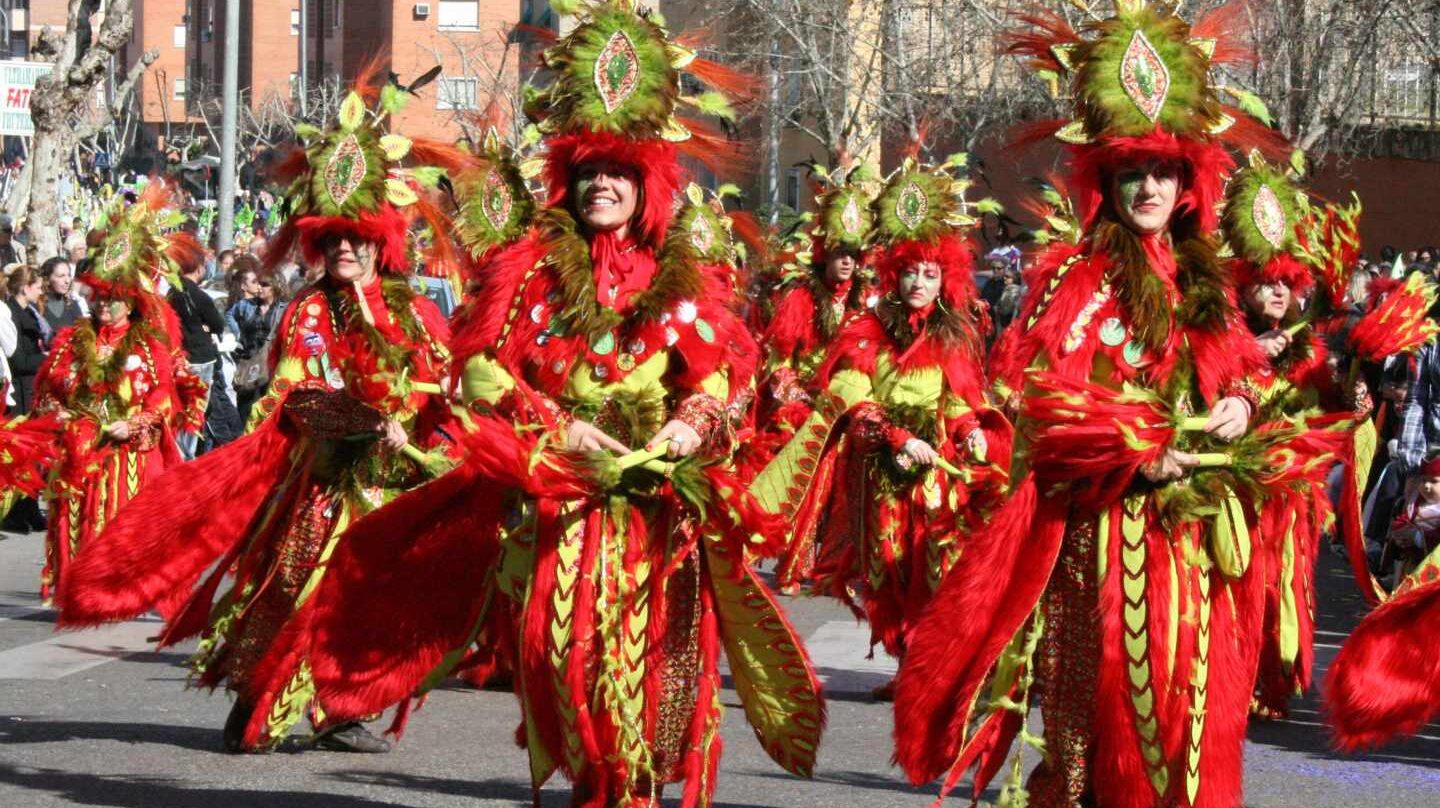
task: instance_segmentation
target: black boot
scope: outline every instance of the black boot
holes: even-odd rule
[[[232,753],[263,752],[263,749],[255,750],[246,748],[243,740],[246,727],[254,711],[254,706],[246,701],[237,699],[228,716],[223,729],[223,739],[225,750]]]
[[[370,733],[359,721],[343,723],[327,729],[318,734],[314,742],[315,748],[330,751],[361,753],[388,753],[391,747],[389,742]]]

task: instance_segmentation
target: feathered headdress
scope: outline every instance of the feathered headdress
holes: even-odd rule
[[[956,153],[938,165],[927,165],[908,155],[889,177],[874,203],[875,228],[872,236],[877,247],[883,248],[877,266],[883,288],[892,289],[905,266],[928,261],[938,263],[942,270],[941,298],[952,307],[966,305],[975,298],[973,275],[973,246],[967,236],[968,230],[978,224],[977,214],[1000,211],[999,205],[992,200],[968,201],[965,194],[972,185],[971,180],[953,173],[968,165],[968,155]]]
[[[83,279],[97,297],[127,300],[140,316],[147,319],[164,315],[168,307],[158,290],[162,277],[175,289],[181,285],[180,276],[185,269],[198,265],[204,258],[204,248],[193,235],[180,229],[187,219],[172,197],[173,188],[163,181],[152,178],[133,204],[127,204],[123,195],[114,199],[100,227],[104,237],[91,251],[93,270]]]
[[[1248,165],[1235,173],[1230,179],[1222,218],[1224,234],[1237,260],[1235,278],[1237,288],[1242,289],[1264,283],[1282,282],[1298,295],[1305,295],[1314,286],[1314,278],[1308,269],[1296,259],[1296,233],[1306,206],[1303,190],[1282,170],[1265,161],[1258,153],[1252,153]]]
[[[1076,191],[1082,220],[1088,227],[1102,207],[1105,178],[1116,168],[1149,159],[1175,160],[1186,168],[1186,190],[1176,209],[1196,215],[1206,230],[1214,228],[1225,176],[1233,165],[1225,146],[1247,153],[1256,147],[1278,155],[1284,142],[1246,110],[1262,111],[1256,98],[1242,89],[1213,85],[1211,71],[1215,66],[1245,61],[1249,55],[1227,43],[1226,29],[1233,25],[1240,8],[1232,4],[1213,11],[1192,26],[1176,15],[1175,4],[1137,0],[1115,0],[1115,16],[1089,21],[1078,33],[1060,15],[1048,14],[1025,16],[1034,29],[1011,36],[1010,50],[1024,56],[1058,96],[1065,90],[1074,100],[1073,118],[1035,125],[1026,140],[1050,135],[1071,147],[1072,185]],[[1230,96],[1239,106],[1222,102],[1221,93]]]
[[[385,120],[402,109],[415,92],[439,74],[438,66],[405,87],[393,79],[379,83],[380,62],[376,59],[363,70],[341,105],[335,126],[324,130],[302,122],[294,131],[302,145],[280,162],[273,172],[276,179],[287,183],[285,222],[272,240],[265,262],[272,267],[284,261],[298,242],[306,261],[316,265],[324,260],[321,245],[327,237],[346,236],[378,245],[378,270],[401,274],[410,270],[409,227],[418,216],[428,224],[432,234],[433,259],[439,267],[453,266],[454,257],[448,233],[448,219],[428,197],[446,171],[457,172],[470,164],[470,156],[456,147],[386,132]]]
[[[528,181],[539,175],[544,163],[537,159],[526,159],[521,151],[502,142],[494,127],[486,131],[473,165],[459,172],[452,178],[458,209],[454,224],[457,237],[472,258],[478,261],[491,251],[517,240],[525,234],[536,208],[536,202]],[[533,145],[533,141],[520,146]]]
[[[870,165],[865,164],[852,168],[842,165],[831,170],[817,164],[811,167],[812,173],[822,185],[816,197],[815,224],[811,231],[812,241],[812,259],[816,264],[823,265],[828,254],[835,252],[863,253],[870,247],[875,223],[872,203],[879,191],[882,182]]]
[[[678,114],[682,105],[699,114],[733,120],[735,114],[725,95],[744,91],[745,81],[733,71],[698,57],[694,51],[671,39],[658,15],[641,13],[632,0],[596,0],[576,7],[577,26],[541,56],[552,80],[544,89],[527,88],[526,113],[547,137],[546,182],[549,206],[566,206],[574,173],[584,162],[609,161],[630,167],[640,175],[642,200],[635,232],[643,242],[658,248],[672,219],[674,199],[685,185],[677,157],[682,151],[716,169],[733,154],[720,133],[697,119]],[[682,72],[710,90],[693,95],[682,95]]]

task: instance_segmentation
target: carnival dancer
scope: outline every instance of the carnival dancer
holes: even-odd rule
[[[286,311],[276,336],[270,392],[256,404],[258,424],[252,434],[160,477],[79,556],[63,580],[60,623],[71,627],[125,619],[155,608],[167,619],[162,647],[201,633],[200,649],[191,662],[199,685],[224,685],[236,696],[223,736],[231,751],[263,751],[281,742],[307,711],[318,732],[318,747],[367,752],[385,751],[388,745],[355,722],[328,722],[314,692],[306,657],[311,637],[298,630],[277,648],[277,633],[314,590],[347,524],[430,475],[429,458],[414,447],[434,444],[434,428],[449,416],[440,385],[448,374],[447,326],[436,308],[410,287],[409,211],[431,212],[417,192],[436,172],[402,169],[398,161],[408,155],[423,164],[464,160],[457,150],[383,132],[384,121],[417,88],[371,84],[367,69],[341,105],[337,127],[324,131],[310,127],[296,132],[305,145],[280,165],[279,177],[289,181],[292,214],[272,242],[271,260],[282,260],[297,243],[307,262],[326,268],[320,280],[297,295]],[[216,597],[226,574],[234,574],[230,588]],[[438,217],[431,221],[433,232],[444,232]]]
[[[1211,83],[1211,67],[1238,54],[1223,38],[1224,11],[1188,26],[1169,6],[1124,0],[1113,17],[1089,21],[1078,33],[1057,16],[1031,18],[1038,30],[1017,35],[1014,47],[1047,75],[1072,80],[1077,120],[1045,127],[1070,146],[1070,181],[1086,236],[1078,246],[1059,246],[1037,258],[1024,311],[996,346],[995,373],[1020,410],[1013,496],[985,530],[973,537],[910,637],[898,680],[896,708],[897,757],[915,783],[946,775],[946,791],[974,765],[976,797],[1002,766],[1013,739],[1023,740],[1006,789],[1035,806],[1224,806],[1241,805],[1241,756],[1258,646],[1262,580],[1251,571],[1246,517],[1251,487],[1220,450],[1246,433],[1258,402],[1248,378],[1263,362],[1232,301],[1233,291],[1214,236],[1225,175],[1233,165],[1225,141],[1247,153],[1270,135],[1239,109],[1222,106]],[[1034,694],[1044,715],[1044,760],[1024,784],[1018,756],[1039,743],[1024,727]]]
[[[1310,426],[1332,431],[1328,440],[1297,440],[1285,450],[1288,484],[1270,484],[1257,514],[1255,535],[1265,582],[1264,631],[1253,712],[1264,717],[1286,716],[1290,697],[1309,689],[1313,657],[1316,563],[1323,533],[1335,525],[1327,482],[1332,467],[1342,459],[1349,432],[1368,415],[1368,398],[1361,383],[1346,396],[1315,326],[1334,315],[1332,301],[1318,296],[1313,271],[1298,259],[1297,234],[1310,204],[1294,181],[1257,155],[1251,155],[1249,163],[1230,178],[1223,218],[1224,234],[1236,257],[1231,266],[1247,326],[1269,362],[1254,378],[1259,402],[1256,424]],[[1302,314],[1299,301],[1309,297],[1310,307]]]
[[[977,299],[972,270],[974,247],[964,230],[976,222],[966,212],[965,181],[952,177],[944,167],[926,166],[909,157],[890,178],[875,203],[877,265],[884,298],[841,331],[816,374],[820,388],[814,414],[799,425],[798,434],[753,484],[760,503],[787,516],[792,558],[796,544],[819,547],[815,571],[823,590],[837,596],[871,624],[871,642],[897,658],[904,654],[905,636],[962,550],[965,538],[999,502],[1008,476],[1010,430],[1005,418],[988,404],[982,362],[988,319]],[[875,689],[876,698],[890,698],[891,684]],[[992,447],[1001,463],[987,463]]]
[[[557,772],[573,782],[573,805],[657,805],[665,785],[683,780],[682,805],[710,804],[720,753],[719,655],[725,649],[741,701],[767,752],[792,771],[809,774],[824,717],[817,684],[795,633],[745,560],[751,520],[735,517],[747,504],[723,463],[733,444],[725,404],[753,383],[756,349],[732,306],[735,297],[728,271],[701,259],[693,228],[673,222],[682,185],[678,146],[715,147],[700,122],[675,118],[682,67],[707,85],[729,87],[724,70],[698,58],[627,1],[584,4],[574,29],[543,55],[553,83],[535,94],[532,109],[546,134],[546,202],[527,237],[498,253],[483,270],[484,287],[457,317],[456,369],[469,414],[461,466],[353,525],[314,598],[317,645],[312,661],[321,702],[345,715],[363,715],[433,686],[467,655],[498,599],[515,615],[516,679],[532,781],[536,790]],[[687,99],[714,110],[714,96]]]
[[[103,229],[103,241],[94,249],[94,270],[85,279],[94,296],[90,316],[59,332],[36,380],[37,411],[54,412],[66,423],[60,438],[60,461],[52,469],[49,493],[51,515],[46,537],[46,563],[42,573],[41,598],[49,603],[71,560],[146,486],[181,461],[175,434],[201,427],[204,418],[205,384],[189,370],[181,352],[175,315],[156,288],[162,277],[177,278],[181,270],[201,263],[204,248],[191,236],[178,230],[184,216],[172,205],[167,184],[153,180],[132,206],[117,200]]]
[[[774,312],[761,341],[767,359],[761,379],[756,415],[757,439],[746,448],[741,462],[758,472],[794,435],[796,428],[811,414],[817,370],[844,325],[874,304],[866,262],[873,226],[871,204],[880,184],[869,165],[851,169],[841,166],[829,171],[813,168],[828,187],[815,198],[817,220],[805,245],[793,255],[778,291]],[[775,572],[782,593],[793,594],[812,577],[815,560],[815,542],[812,534],[801,534],[788,543]]]

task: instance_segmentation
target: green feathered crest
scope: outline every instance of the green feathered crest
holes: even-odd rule
[[[1002,208],[993,200],[967,201],[966,195],[972,184],[969,179],[952,173],[961,171],[968,165],[968,155],[957,153],[938,166],[923,165],[914,157],[907,157],[889,178],[873,206],[875,222],[874,242],[888,246],[903,241],[917,241],[934,242],[952,231],[967,229],[978,224],[978,214],[999,213]]]
[[[342,102],[334,128],[324,129],[305,123],[296,124],[295,133],[303,145],[309,167],[292,181],[289,191],[289,215],[355,218],[385,202],[400,208],[417,202],[417,195],[410,182],[425,188],[435,188],[444,172],[437,167],[403,168],[401,163],[411,152],[412,141],[404,135],[385,133],[385,119],[402,110],[416,91],[439,75],[439,65],[405,87],[392,80],[380,87],[375,108],[369,107],[360,92],[351,90]]]
[[[713,192],[691,182],[685,189],[671,227],[671,235],[684,237],[700,263],[734,267],[746,258],[744,243],[735,238],[733,223],[724,206],[724,199],[740,196],[740,188],[727,183]]]
[[[95,276],[104,283],[140,289],[151,294],[157,292],[157,280],[163,277],[174,287],[180,287],[180,267],[171,255],[174,239],[183,237],[175,235],[187,221],[186,215],[173,204],[168,186],[157,180],[152,180],[132,205],[123,195],[117,195],[112,201],[101,226],[105,234],[103,240],[90,251]]]
[[[453,182],[459,211],[454,223],[459,241],[473,257],[479,258],[491,249],[511,243],[523,236],[530,224],[536,209],[535,198],[529,183],[543,170],[543,160],[538,157],[525,157],[526,151],[538,142],[539,132],[530,126],[517,149],[502,141],[494,128],[487,130],[476,156],[476,168],[460,173]]]
[[[553,82],[545,89],[527,88],[526,112],[545,135],[588,131],[606,132],[641,138],[660,137],[677,143],[691,139],[691,130],[676,118],[677,105],[684,104],[700,114],[734,120],[735,114],[724,93],[713,90],[682,95],[681,73],[687,71],[703,85],[721,74],[702,61],[694,51],[672,41],[659,14],[640,11],[633,0],[600,0],[586,3],[558,3],[555,10],[577,16],[577,27],[541,56],[543,64],[553,72]]]
[[[1259,266],[1269,263],[1276,255],[1291,252],[1296,245],[1296,227],[1300,221],[1304,207],[1303,192],[1284,170],[1270,164],[1253,152],[1248,165],[1235,173],[1229,181],[1223,215],[1223,225],[1226,238],[1235,255]]]
[[[1226,93],[1238,107],[1265,122],[1269,114],[1253,93],[1212,83],[1211,67],[1218,43],[1217,39],[1193,35],[1191,26],[1177,14],[1178,3],[1115,0],[1115,16],[1100,20],[1088,3],[1073,3],[1096,17],[1076,32],[1066,27],[1051,27],[1049,41],[1043,36],[1026,37],[1012,50],[1027,55],[1058,98],[1064,90],[1074,99],[1075,119],[1057,132],[1055,138],[1071,144],[1088,144],[1104,138],[1145,136],[1158,128],[1179,136],[1191,138],[1222,134],[1236,123],[1225,111],[1218,94]]]
[[[853,169],[840,167],[830,170],[818,165],[812,166],[812,174],[824,184],[824,189],[816,198],[816,223],[813,232],[827,251],[844,251],[863,252],[870,246],[869,240],[874,229],[874,212],[872,204],[883,183],[870,165],[863,164]]]

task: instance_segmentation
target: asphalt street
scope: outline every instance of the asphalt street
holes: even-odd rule
[[[56,634],[51,612],[38,606],[41,537],[37,534],[0,540],[0,807],[109,806],[116,808],[375,808],[382,806],[531,806],[525,754],[512,743],[519,710],[512,694],[451,687],[439,690],[413,719],[402,743],[391,754],[360,756],[304,750],[300,744],[266,756],[234,756],[221,752],[220,727],[230,706],[226,694],[186,690],[185,649],[155,653],[145,644],[159,624],[143,621],[90,632]],[[726,745],[716,803],[722,808],[777,808],[793,806],[926,808],[935,798],[935,787],[911,788],[890,761],[892,720],[888,705],[874,704],[867,693],[894,669],[887,659],[866,659],[866,632],[835,602],[799,597],[785,601],[828,686],[829,722],[816,775],[810,782],[790,776],[770,763],[746,726],[733,691],[726,691]],[[1253,725],[1246,757],[1247,805],[1258,808],[1440,805],[1440,726],[1431,726],[1421,737],[1368,755],[1349,757],[1330,752],[1313,697],[1300,704],[1289,721]],[[1339,561],[1324,558],[1317,656],[1324,665],[1364,609]],[[540,805],[550,808],[569,805],[564,785],[557,780],[542,792]]]

